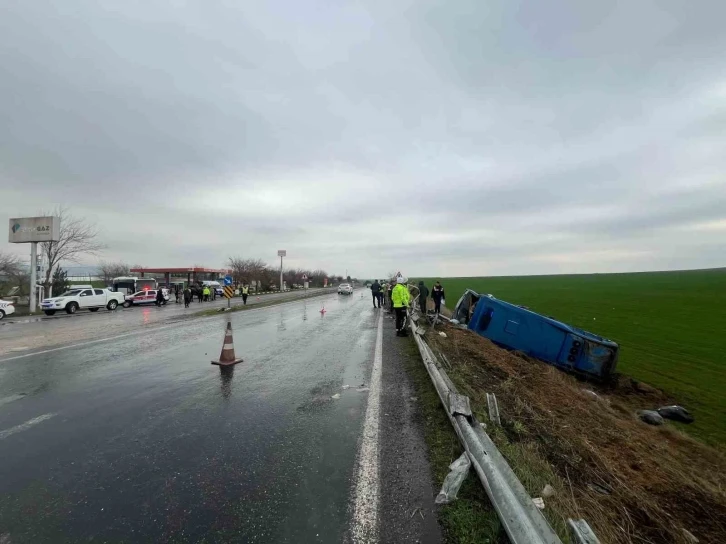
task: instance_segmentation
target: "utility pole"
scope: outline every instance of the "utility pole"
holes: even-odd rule
[[[37,242],[31,242],[31,266],[30,287],[29,310],[30,315],[36,312],[37,306],[36,295],[37,285]]]
[[[278,250],[278,255],[280,258],[281,263],[280,266],[280,292],[283,292],[284,288],[283,277],[283,259],[286,255],[286,250]]]

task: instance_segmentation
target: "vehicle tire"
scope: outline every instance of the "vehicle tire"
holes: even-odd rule
[[[0,310],[0,320],[2,320],[5,316],[5,312],[2,310]]]
[[[95,308],[89,308],[89,311],[92,312],[96,312],[101,308],[97,308],[97,307]]]
[[[76,313],[78,309],[79,308],[77,303],[73,302],[72,302],[67,305],[65,309],[66,313],[71,314],[71,315]]]
[[[125,308],[128,308],[132,306],[132,303],[129,301],[123,301],[125,302],[121,305]]]
[[[112,300],[108,303],[107,308],[108,310],[113,311],[117,308],[118,304],[119,303],[115,300]]]
[[[54,310],[45,310],[44,313],[49,316],[55,315],[56,311]]]

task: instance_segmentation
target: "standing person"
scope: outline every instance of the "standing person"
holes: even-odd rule
[[[175,303],[179,303],[180,301],[180,294],[181,294],[179,285],[177,283],[175,286]]]
[[[157,289],[155,303],[156,306],[159,307],[163,304],[164,300],[164,297],[163,290],[161,287]]]
[[[403,277],[399,276],[396,279],[396,284],[392,291],[392,301],[396,316],[396,332],[397,336],[407,336],[407,333],[405,329],[405,324],[406,310],[410,302],[410,297],[409,292]]]
[[[394,313],[394,310],[392,297],[392,293],[394,286],[394,281],[396,280],[392,280],[386,283],[386,290],[385,297],[386,295],[387,304],[389,308],[389,313]]]
[[[371,287],[372,296],[373,302],[373,307],[376,308],[376,307],[381,308],[381,300],[380,296],[381,288],[381,284],[377,281],[379,280],[375,280]]]
[[[192,299],[192,292],[188,285],[184,290],[183,293],[184,304],[185,308],[188,308],[190,303]]]
[[[210,287],[211,291],[212,301],[215,301],[216,299],[216,285],[215,287],[214,285]]]
[[[208,285],[205,285],[203,288],[203,297],[205,302],[208,301],[210,301],[210,290]]]
[[[421,312],[425,317],[426,314],[427,302],[427,298],[429,295],[429,291],[422,280],[418,284],[419,290],[419,304]]]
[[[249,293],[249,285],[245,284],[244,283],[241,289],[241,293],[243,301],[243,305],[246,305],[246,303]]]
[[[197,287],[198,302],[201,303],[203,302],[203,288],[201,284],[201,282]]]
[[[441,285],[439,281],[436,281],[432,291],[432,297],[434,302],[435,310],[434,310],[436,314],[440,314],[441,310],[441,303],[445,298],[445,294],[443,286]]]

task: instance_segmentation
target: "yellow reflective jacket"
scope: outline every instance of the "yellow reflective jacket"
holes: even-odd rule
[[[210,294],[210,290],[209,287],[204,287],[203,290],[203,295],[208,295]]]
[[[249,287],[242,287],[242,294],[248,294],[249,292]]]
[[[405,307],[409,305],[410,297],[408,289],[404,284],[396,284],[392,290],[391,299],[393,303],[394,308]]]

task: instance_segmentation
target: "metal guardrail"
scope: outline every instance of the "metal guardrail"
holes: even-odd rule
[[[477,474],[512,544],[561,544],[561,540],[549,524],[524,487],[484,429],[471,412],[468,397],[459,394],[435,355],[422,336],[423,332],[418,326],[418,311],[409,312],[409,324],[423,361],[449,419]],[[567,520],[574,542],[580,543],[597,544],[597,539],[584,520]],[[412,306],[416,307],[416,297]]]

